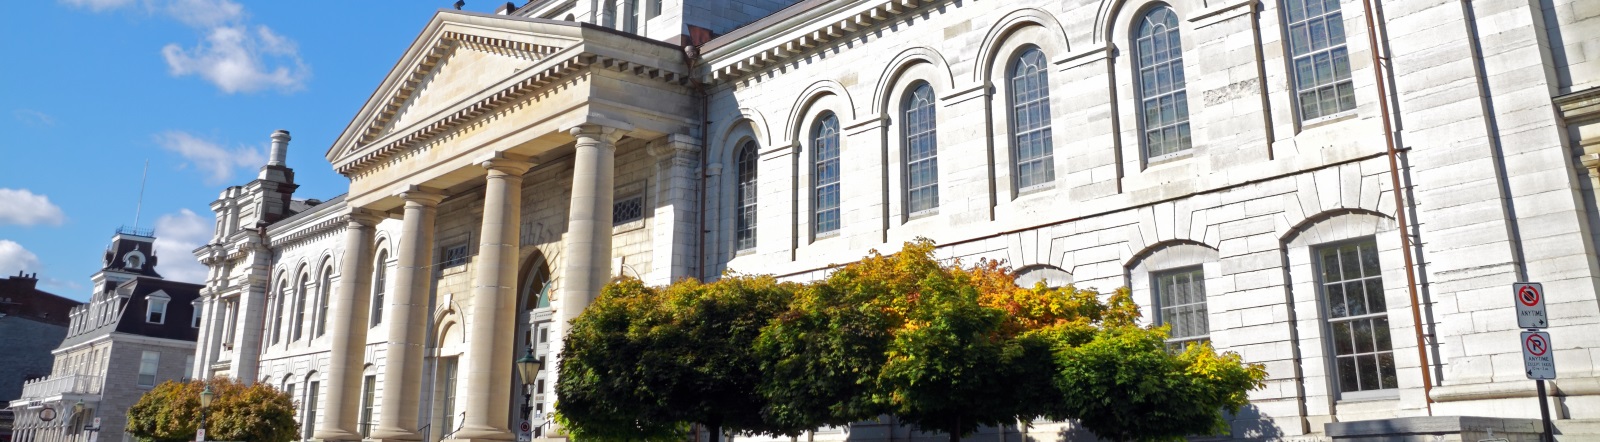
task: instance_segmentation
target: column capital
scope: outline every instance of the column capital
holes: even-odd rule
[[[347,215],[348,221],[348,225],[352,227],[374,227],[378,222],[387,217],[382,213],[371,209],[361,208],[351,208]]]
[[[592,138],[597,139],[607,144],[613,144],[620,140],[622,137],[633,130],[633,126],[629,123],[611,121],[587,123],[571,127],[563,130],[576,138]]]
[[[502,152],[496,152],[486,157],[477,160],[478,164],[489,172],[491,177],[495,176],[495,172],[499,172],[505,175],[515,176],[519,177],[534,166],[528,157]]]
[[[440,189],[416,185],[410,185],[396,195],[407,203],[415,203],[427,207],[437,206],[445,197],[444,192]]]

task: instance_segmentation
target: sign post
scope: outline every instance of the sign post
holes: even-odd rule
[[[1537,395],[1546,441],[1554,441],[1554,435],[1549,410],[1545,381],[1556,379],[1553,347],[1548,333],[1539,330],[1549,326],[1542,284],[1534,282],[1520,282],[1512,284],[1514,304],[1519,328],[1525,329],[1520,338],[1526,376],[1536,381]]]

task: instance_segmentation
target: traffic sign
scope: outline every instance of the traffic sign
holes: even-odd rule
[[[1544,293],[1541,283],[1527,282],[1520,282],[1513,285],[1513,290],[1515,301],[1515,308],[1519,328],[1530,329],[1540,329],[1548,327]]]
[[[1526,375],[1529,379],[1540,380],[1549,380],[1556,379],[1556,373],[1553,356],[1553,350],[1548,333],[1537,331],[1526,331],[1521,334],[1522,350]]]

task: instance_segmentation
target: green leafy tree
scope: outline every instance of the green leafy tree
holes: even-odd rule
[[[208,439],[271,442],[287,442],[298,438],[299,427],[294,418],[294,406],[289,395],[264,384],[247,385],[224,378],[217,378],[208,381],[164,382],[142,396],[128,412],[127,432],[144,442],[179,442],[192,440],[201,422],[200,394],[208,383],[213,391],[213,400],[204,413]]]
[[[708,285],[689,278],[657,291],[632,278],[618,279],[604,289],[600,298],[575,321],[563,353],[557,392],[562,399],[558,409],[573,434],[602,438],[635,439],[682,433],[685,422],[706,425],[714,440],[723,429],[745,432],[797,434],[802,428],[785,429],[768,423],[760,413],[764,402],[754,389],[763,376],[753,345],[763,326],[787,307],[795,287],[770,278],[731,275]]]

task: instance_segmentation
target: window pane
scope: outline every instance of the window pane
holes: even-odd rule
[[[1138,35],[1135,42],[1137,69],[1140,73],[1138,89],[1143,110],[1142,128],[1145,132],[1145,147],[1146,157],[1155,157],[1189,149],[1190,143],[1188,137],[1180,135],[1178,126],[1186,124],[1188,116],[1187,103],[1183,96],[1185,92],[1185,79],[1182,64],[1181,39],[1175,14],[1167,6],[1160,6],[1151,10],[1143,17]]]
[[[1337,359],[1337,373],[1339,381],[1339,386],[1341,391],[1360,391],[1361,389],[1358,381],[1355,361],[1355,357],[1341,357]]]
[[[1351,337],[1350,322],[1337,322],[1332,325],[1330,337],[1334,345],[1335,354],[1340,355],[1353,353],[1353,340]]]
[[[1378,388],[1397,388],[1396,371],[1392,353],[1381,353],[1377,356],[1378,360],[1378,374],[1380,378],[1380,384]]]

